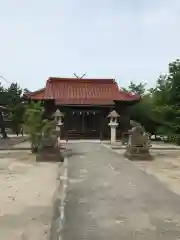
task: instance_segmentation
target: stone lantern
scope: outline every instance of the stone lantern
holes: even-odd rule
[[[56,130],[59,134],[59,141],[60,139],[60,132],[61,128],[63,125],[62,118],[63,120],[64,115],[58,108],[54,114],[54,118],[57,123],[56,126]]]
[[[114,109],[107,117],[111,120],[110,121],[108,125],[110,126],[111,130],[111,144],[117,143],[116,142],[116,129],[118,125],[118,121],[117,121],[120,116]]]

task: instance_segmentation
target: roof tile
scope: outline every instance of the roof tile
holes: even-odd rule
[[[41,88],[43,89],[40,89],[36,91],[32,92],[24,93],[24,96],[27,97],[31,98],[33,100],[42,100],[44,97],[45,88]]]
[[[70,105],[76,104],[92,105],[90,104],[99,105],[112,105],[116,101],[132,101],[140,99],[138,96],[119,90],[118,86],[114,79],[89,79],[67,78],[49,78],[46,83],[46,87],[45,88],[30,94],[29,97],[32,99],[55,99],[55,102],[59,104],[68,104]]]

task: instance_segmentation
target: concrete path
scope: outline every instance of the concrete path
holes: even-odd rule
[[[180,239],[180,197],[166,189],[166,187],[152,176],[148,175],[139,169],[129,161],[108,149],[104,147],[99,143],[74,143],[67,146],[73,150],[69,154],[68,162],[69,166],[69,182],[67,200],[65,211],[65,222],[63,234],[63,240],[78,240],[82,239],[89,240],[122,240],[139,239],[154,240],[158,239],[169,240],[173,240]]]

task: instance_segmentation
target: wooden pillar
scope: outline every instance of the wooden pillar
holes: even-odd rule
[[[84,112],[81,112],[82,116],[81,114],[82,122],[82,129],[83,135],[85,138],[85,117]]]
[[[103,129],[104,121],[104,117],[102,113],[99,115],[100,127],[100,139],[102,142],[103,138]]]
[[[102,140],[106,140],[106,139],[110,138],[110,128],[108,126],[109,121],[108,120],[107,115],[109,114],[110,110],[109,108],[104,108],[103,110],[102,108],[101,115],[101,138]]]
[[[69,122],[71,117],[70,112],[68,108],[65,108],[64,111],[64,118],[63,133],[63,137],[67,142],[68,140],[68,136]]]

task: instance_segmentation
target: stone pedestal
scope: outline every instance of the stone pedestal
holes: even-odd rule
[[[145,148],[147,147],[139,146],[135,146],[131,148],[127,148],[124,154],[124,156],[130,160],[152,160],[152,156],[150,154],[149,149]]]
[[[60,141],[61,132],[61,129],[63,125],[63,122],[62,122],[64,115],[58,108],[54,114],[54,118],[57,123],[56,128],[56,130],[58,134],[58,145]]]
[[[61,129],[63,125],[64,124],[60,121],[59,121],[56,127],[56,130],[58,134],[58,141],[60,141],[61,133]]]
[[[58,134],[56,130],[54,130],[51,136],[44,136],[42,139],[41,145],[38,152],[36,156],[36,161],[53,162],[63,162],[64,160],[64,158],[60,150],[60,148],[58,144]]]
[[[39,150],[39,151],[36,157],[36,161],[39,162],[63,162],[64,160],[64,159],[60,151],[60,149],[51,147],[49,146],[48,148],[47,146],[43,148]]]
[[[116,142],[116,129],[118,125],[118,123],[116,122],[110,122],[108,125],[110,126],[111,134],[111,139],[110,140],[111,144],[115,144]]]

